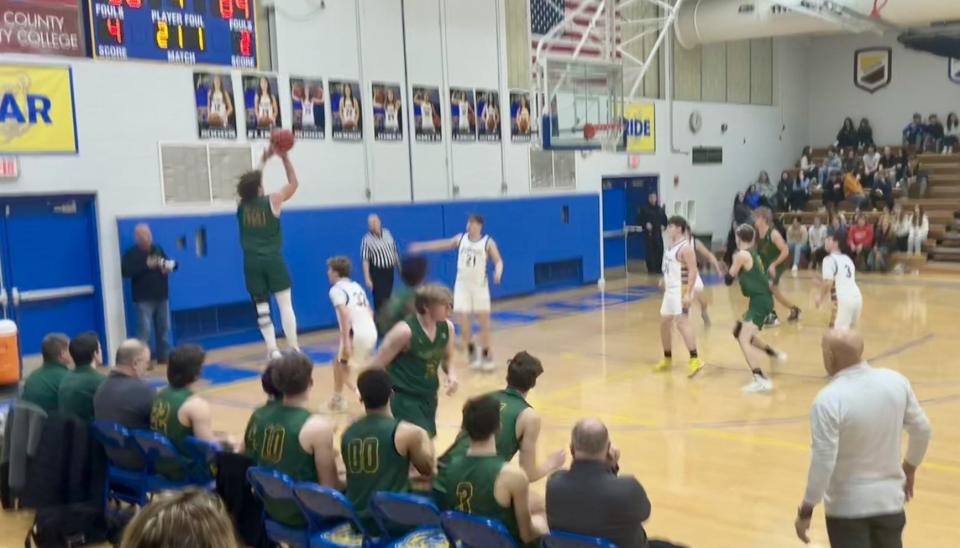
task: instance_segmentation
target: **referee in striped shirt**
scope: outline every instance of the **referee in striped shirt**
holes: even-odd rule
[[[399,262],[399,256],[395,240],[389,230],[383,228],[379,216],[371,213],[368,218],[368,231],[362,239],[361,250],[363,269],[366,286],[372,290],[375,310],[380,310],[382,304],[386,303],[390,297],[392,292],[394,279],[394,270]]]

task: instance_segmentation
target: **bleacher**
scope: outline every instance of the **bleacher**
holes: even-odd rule
[[[910,187],[910,196],[904,188],[894,189],[895,200],[906,210],[918,205],[923,207],[928,216],[930,224],[929,236],[923,246],[924,255],[917,257],[902,253],[894,253],[891,257],[891,264],[902,264],[912,270],[921,268],[928,272],[960,273],[960,233],[948,231],[947,227],[953,222],[955,212],[960,210],[960,153],[946,155],[930,153],[918,154],[921,169],[928,175],[928,184],[924,196],[916,196],[916,187]],[[820,189],[813,189],[805,211],[801,212],[783,213],[783,221],[788,224],[797,216],[805,226],[811,224],[816,216],[820,216],[823,222],[827,221]],[[845,212],[848,222],[852,222],[855,208],[849,201],[840,203],[840,211]],[[813,161],[819,164],[827,155],[827,148],[815,148],[813,152]],[[864,212],[868,222],[876,222],[882,213],[868,207]],[[896,155],[900,154],[901,146],[891,146],[891,151]],[[794,168],[788,171],[794,175],[799,168]]]

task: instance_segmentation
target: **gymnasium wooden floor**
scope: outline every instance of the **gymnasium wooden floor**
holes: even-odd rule
[[[495,352],[498,363],[522,348],[542,358],[546,371],[529,400],[545,417],[540,454],[569,446],[569,431],[578,417],[597,416],[609,426],[615,444],[622,449],[621,470],[640,479],[652,501],[653,513],[646,525],[650,537],[670,539],[697,547],[778,548],[802,545],[793,532],[794,513],[803,493],[809,456],[808,406],[826,381],[818,345],[829,313],[813,310],[812,276],[802,272],[799,278],[784,277],[783,289],[806,310],[800,323],[764,331],[764,338],[790,355],[789,363],[774,373],[775,391],[769,395],[744,395],[739,388],[750,379],[729,329],[745,305],[737,289],[716,285],[708,287],[713,327],[707,332],[697,320],[700,352],[709,366],[692,382],[683,370],[686,354],[676,338],[677,367],[671,374],[653,374],[650,367],[661,355],[658,333],[660,297],[654,281],[643,277],[609,283],[605,299],[593,287],[496,303]],[[861,286],[866,299],[862,327],[871,364],[899,370],[909,377],[933,425],[933,442],[918,475],[915,500],[907,506],[906,547],[956,547],[960,499],[960,341],[956,315],[960,310],[960,279],[928,276],[861,276]],[[264,400],[257,379],[212,386],[204,391],[213,405],[216,428],[241,435],[250,411]],[[453,397],[440,396],[438,446],[445,449],[456,433],[464,398],[503,386],[504,367],[491,374],[472,373],[459,364],[462,389]],[[258,344],[211,353],[209,361],[253,370],[263,352]],[[20,545],[29,516],[0,515],[0,546]],[[318,409],[330,395],[331,369],[318,365],[311,401]],[[821,505],[815,513],[811,546],[828,546]],[[305,337],[304,347],[332,350],[335,334],[328,332]],[[351,403],[350,413],[360,413],[359,403]],[[337,420],[342,424],[350,419],[342,414]],[[543,479],[533,489],[543,492]]]

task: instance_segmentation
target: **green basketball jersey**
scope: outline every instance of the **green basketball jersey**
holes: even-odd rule
[[[343,433],[341,441],[341,454],[346,468],[347,478],[346,495],[366,526],[370,525],[376,530],[375,523],[370,516],[368,505],[376,491],[405,492],[409,490],[409,477],[410,461],[396,451],[395,436],[399,421],[391,416],[379,415],[367,415],[357,420]]]
[[[521,413],[531,407],[517,390],[511,388],[486,394],[500,402],[500,413],[501,427],[496,436],[497,455],[505,461],[510,461],[520,449],[520,441],[517,436],[517,422]],[[439,459],[441,464],[446,466],[454,459],[465,455],[470,444],[469,437],[461,430],[453,444]]]
[[[241,246],[246,258],[272,258],[281,254],[282,240],[280,221],[274,214],[271,207],[269,196],[262,196],[247,202],[241,202],[237,210],[237,215],[239,223]]]
[[[503,523],[512,536],[519,542],[519,531],[513,506],[505,508],[498,503],[494,495],[494,486],[501,469],[507,463],[499,456],[472,456],[466,455],[454,460],[440,472],[434,486],[436,500],[442,510],[451,510],[498,520]]]
[[[378,333],[385,334],[398,323],[415,312],[414,306],[415,294],[414,288],[404,286],[394,291],[386,305],[378,315]]]
[[[780,250],[773,241],[772,237],[776,229],[770,226],[765,236],[759,239],[756,252],[763,261],[764,265],[768,266],[774,263],[780,255]],[[786,265],[786,260],[776,267],[778,271],[782,271]]]
[[[448,323],[444,321],[437,324],[435,336],[432,342],[423,329],[417,317],[413,316],[405,320],[412,332],[409,348],[399,354],[389,366],[388,371],[395,389],[411,394],[429,396],[435,399],[439,384],[437,369],[444,363],[446,355],[446,349],[450,335]]]
[[[318,482],[314,455],[305,451],[300,444],[299,435],[304,425],[311,416],[310,412],[303,408],[286,406],[281,403],[269,403],[254,411],[250,418],[245,433],[245,454],[259,466],[275,469],[291,477],[296,482]],[[264,505],[269,515],[280,522],[290,526],[305,526],[305,519],[295,503],[287,501],[269,501]]]
[[[765,264],[763,260],[755,251],[751,250],[750,253],[753,259],[753,265],[751,269],[738,273],[738,279],[742,293],[746,297],[750,298],[763,297],[768,297],[772,294],[769,285],[769,279],[766,273]]]
[[[184,426],[178,419],[178,413],[182,405],[194,394],[187,388],[180,388],[166,387],[159,392],[151,408],[150,421],[151,430],[165,435],[173,444],[181,455],[192,460],[184,441],[187,437],[194,435],[191,427]],[[170,479],[181,479],[186,472],[181,463],[169,460],[161,459],[156,464],[157,471]]]

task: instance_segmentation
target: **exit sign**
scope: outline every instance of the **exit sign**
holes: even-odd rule
[[[18,179],[19,175],[19,166],[17,157],[9,156],[0,156],[0,180],[5,181],[14,181]]]

